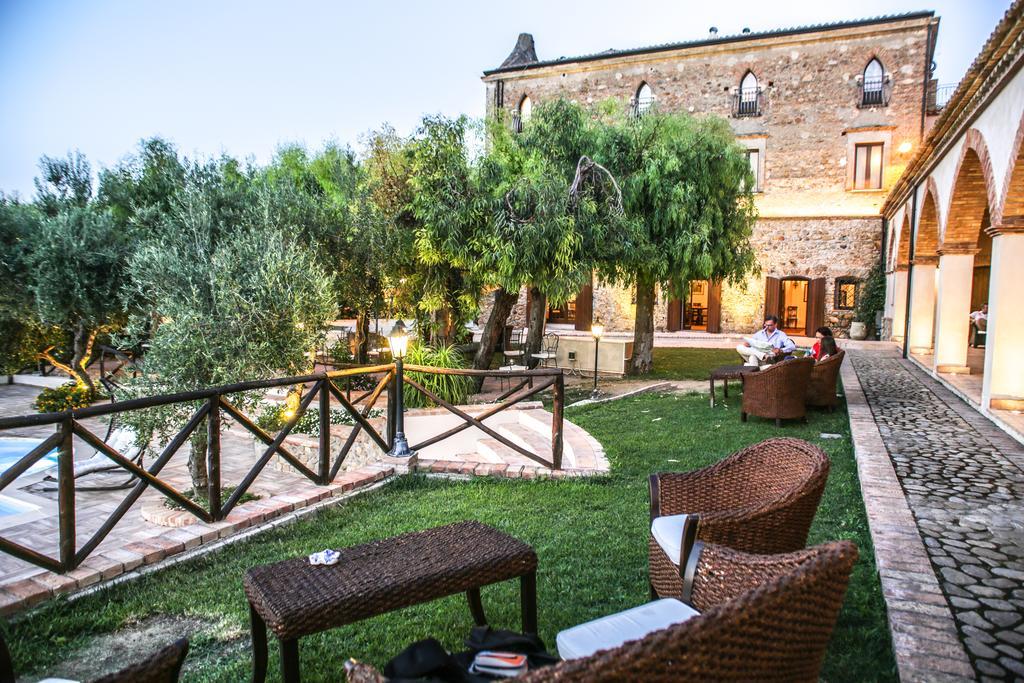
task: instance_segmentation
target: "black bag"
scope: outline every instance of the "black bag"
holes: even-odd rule
[[[465,643],[469,651],[450,655],[435,638],[428,638],[412,644],[387,663],[383,671],[384,676],[395,683],[488,683],[496,679],[490,677],[468,673],[469,668],[478,652],[485,650],[514,652],[527,655],[530,670],[557,662],[558,658],[546,652],[543,641],[537,635],[516,633],[512,631],[491,629],[488,625],[473,628]]]

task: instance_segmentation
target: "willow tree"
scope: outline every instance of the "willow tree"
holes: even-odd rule
[[[420,223],[416,248],[420,259],[448,259],[475,279],[493,288],[493,301],[473,367],[486,368],[521,288],[530,287],[532,302],[527,349],[538,350],[542,339],[548,296],[563,303],[589,279],[597,250],[618,218],[616,192],[609,192],[608,176],[582,154],[592,146],[590,123],[582,109],[562,100],[538,107],[525,132],[514,135],[499,117],[487,122],[487,154],[474,158],[467,151],[468,120],[463,119],[426,118],[417,145],[413,206]]]
[[[652,367],[656,287],[679,296],[690,279],[711,279],[740,283],[758,267],[750,240],[756,216],[752,193],[753,180],[744,151],[737,143],[727,121],[715,116],[696,118],[682,113],[668,114],[651,111],[638,118],[620,113],[601,127],[600,157],[621,186],[625,216],[624,233],[616,243],[614,253],[603,253],[600,271],[604,280],[636,289],[636,315],[633,350],[629,365],[630,374],[648,373]]]

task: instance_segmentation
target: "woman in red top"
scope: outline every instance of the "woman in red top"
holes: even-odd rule
[[[817,361],[823,360],[824,358],[837,352],[838,348],[834,340],[833,334],[830,328],[822,326],[818,328],[815,333],[816,341],[812,348],[812,356]],[[827,347],[823,352],[822,347],[822,340],[826,337],[830,339],[831,343],[827,344]]]

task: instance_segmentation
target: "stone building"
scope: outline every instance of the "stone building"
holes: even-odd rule
[[[630,105],[640,115],[649,108],[725,117],[747,152],[756,181],[756,202],[759,218],[752,236],[762,273],[739,287],[704,281],[691,282],[686,300],[658,300],[656,329],[672,331],[683,329],[729,332],[755,330],[764,314],[776,313],[790,333],[805,334],[826,323],[842,332],[848,328],[859,291],[858,284],[880,259],[883,236],[882,204],[921,141],[930,123],[928,100],[935,88],[930,76],[939,20],[929,11],[879,18],[726,36],[712,33],[704,40],[546,60],[538,59],[531,36],[521,35],[514,51],[500,67],[484,72],[488,112],[506,108],[515,127],[523,124],[536,104],[559,97],[590,106],[612,97]],[[548,321],[589,329],[592,319],[601,319],[610,330],[633,330],[634,310],[631,293],[595,282],[565,307],[550,310]]]

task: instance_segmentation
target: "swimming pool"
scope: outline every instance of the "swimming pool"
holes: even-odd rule
[[[0,437],[0,473],[5,472],[35,447],[42,442],[42,439],[19,437]],[[58,461],[58,450],[54,449],[44,456],[22,474],[33,474],[47,469],[56,465]]]

